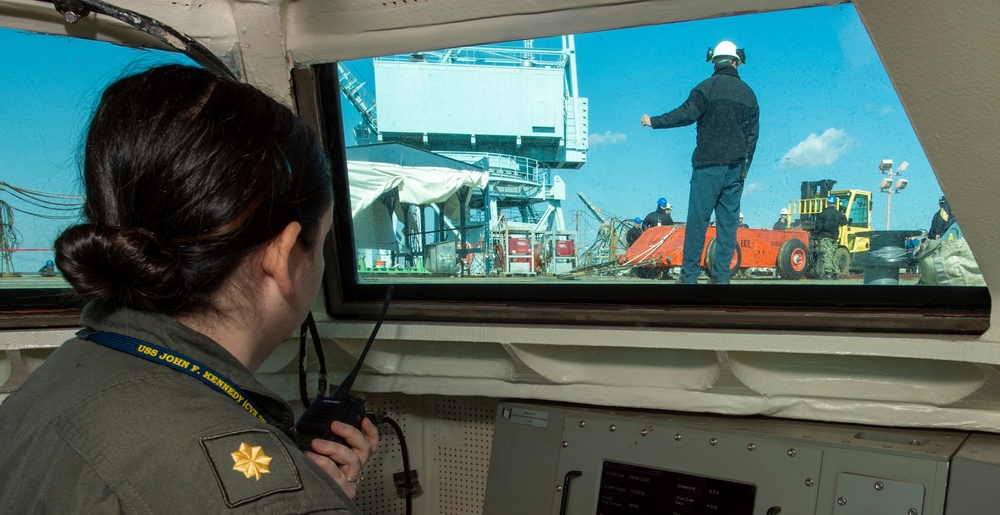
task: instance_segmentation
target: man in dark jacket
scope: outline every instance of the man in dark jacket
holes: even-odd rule
[[[839,233],[840,227],[849,223],[846,217],[838,208],[838,200],[836,196],[830,194],[827,198],[825,209],[817,215],[812,233],[813,240],[818,244],[819,251],[815,268],[816,273],[821,274],[823,279],[838,279],[840,271],[837,266],[835,257],[838,247]]]
[[[646,216],[642,223],[641,229],[644,230],[651,227],[662,226],[669,226],[674,224],[671,216],[672,206],[667,202],[665,198],[662,197],[658,199],[657,208]]]
[[[787,208],[782,208],[780,212],[779,219],[772,227],[773,230],[785,230],[789,228],[788,220],[789,212]]]
[[[933,217],[930,229],[927,235],[928,239],[941,239],[942,235],[955,223],[955,218],[945,197],[941,196],[939,200],[939,209]]]
[[[641,235],[643,231],[639,225],[643,222],[639,217],[634,218],[632,227],[627,231],[626,236],[626,241],[627,247],[631,247],[635,242]]]
[[[713,283],[729,283],[731,257],[736,249],[736,231],[743,186],[757,143],[759,127],[759,110],[757,100],[752,90],[740,78],[736,68],[745,62],[745,53],[729,41],[722,41],[710,52],[708,58],[714,65],[714,74],[696,86],[682,105],[667,113],[654,117],[644,114],[640,121],[642,125],[656,129],[686,126],[697,122],[697,144],[692,157],[692,173],[680,282],[695,284],[701,271],[701,259],[707,227],[714,210],[717,222],[717,243],[714,269],[710,271]]]

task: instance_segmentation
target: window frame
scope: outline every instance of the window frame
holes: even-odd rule
[[[329,153],[333,167],[334,217],[332,230],[325,240],[324,255],[326,262],[323,293],[328,314],[335,319],[376,319],[389,284],[394,284],[393,300],[387,316],[389,320],[429,322],[654,327],[715,329],[835,331],[842,332],[947,334],[980,335],[989,328],[990,296],[986,287],[857,285],[681,285],[652,281],[648,284],[575,284],[571,281],[554,280],[535,284],[477,284],[472,288],[459,282],[420,284],[393,282],[390,276],[363,284],[358,280],[347,170],[346,144],[341,121],[342,106],[337,81],[335,62],[297,69],[292,78],[301,114],[319,133]]]
[[[78,327],[86,300],[78,295],[61,277],[59,288],[52,285],[34,288],[20,286],[0,288],[0,329],[29,329]],[[110,85],[116,75],[138,72],[142,68],[186,60],[192,65],[196,64],[189,54],[178,51],[174,48],[157,44],[157,39],[144,39],[145,32],[130,33],[129,37],[139,37],[134,48],[123,44],[119,38],[106,39],[99,37],[61,36],[53,33],[37,30],[37,27],[20,27],[4,25],[1,30],[23,33],[29,38],[40,38],[71,41],[79,45],[97,44],[118,47],[132,56],[122,68],[113,70],[104,77],[105,86]],[[79,156],[89,123],[89,117],[81,123],[80,131],[77,135],[77,143],[66,156],[73,169],[67,172],[82,186],[80,172],[77,168]],[[98,58],[84,51],[80,54],[86,63],[97,62]],[[104,87],[94,93],[94,108]],[[63,229],[74,224],[78,221],[67,221]],[[83,201],[79,213],[83,217]],[[26,275],[35,275],[26,271]]]

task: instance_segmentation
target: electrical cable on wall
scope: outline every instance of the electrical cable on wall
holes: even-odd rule
[[[239,80],[237,74],[218,57],[197,41],[189,36],[145,15],[132,11],[98,0],[52,0],[56,10],[63,14],[67,22],[74,23],[87,16],[92,12],[106,15],[139,29],[167,45],[183,53],[200,65],[206,68],[220,73],[234,80]]]

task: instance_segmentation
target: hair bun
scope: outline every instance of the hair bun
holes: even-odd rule
[[[172,308],[182,301],[183,279],[179,276],[176,257],[163,249],[157,235],[146,229],[133,227],[111,227],[92,224],[81,224],[66,229],[56,241],[57,265],[65,277],[79,294],[89,298],[112,301],[117,304],[133,308],[162,310]]]

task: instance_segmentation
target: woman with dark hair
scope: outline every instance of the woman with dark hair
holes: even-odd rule
[[[6,479],[0,484],[0,505],[12,513],[147,512],[205,513],[225,510],[271,513],[358,513],[353,505],[364,464],[378,446],[377,430],[367,418],[360,429],[335,422],[330,429],[348,445],[317,439],[305,454],[297,449],[291,430],[295,420],[291,407],[252,376],[268,355],[300,325],[315,298],[323,269],[322,242],[332,223],[332,189],[329,163],[312,132],[286,108],[254,88],[195,67],[165,66],[119,80],[105,91],[87,132],[83,173],[86,190],[85,222],[66,229],[56,241],[56,265],[78,294],[87,299],[79,337],[65,343],[0,408],[0,467]]]

